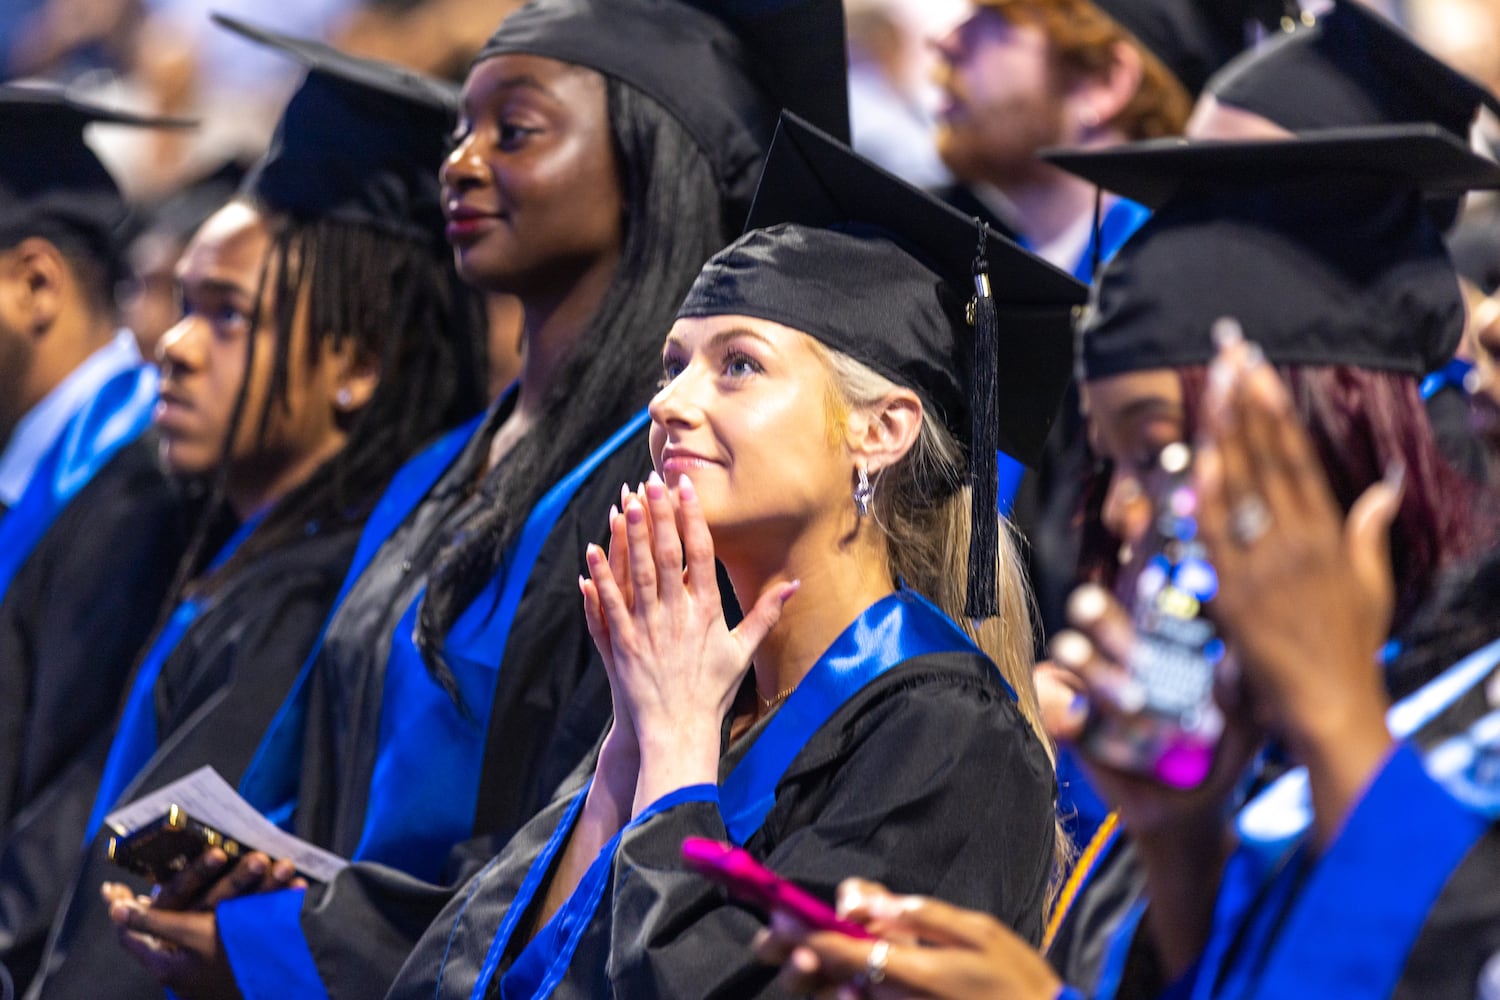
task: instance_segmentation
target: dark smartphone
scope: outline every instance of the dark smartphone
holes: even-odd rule
[[[780,909],[812,929],[834,931],[860,940],[874,937],[860,925],[841,918],[831,906],[792,883],[769,871],[741,848],[707,838],[689,837],[684,840],[682,847],[683,858],[689,867],[724,886],[734,898],[767,914]]]
[[[224,851],[232,863],[245,850],[238,842],[193,819],[177,806],[171,805],[165,815],[129,834],[115,827],[108,845],[108,853],[111,860],[125,869],[149,879],[158,884],[166,883],[210,848],[217,847]]]
[[[1197,534],[1197,498],[1192,484],[1191,450],[1180,442],[1164,448],[1147,487],[1153,499],[1153,521],[1131,608],[1135,638],[1125,665],[1142,704],[1131,716],[1097,716],[1083,737],[1088,753],[1116,768],[1148,776],[1165,785],[1182,789],[1196,787],[1209,775],[1225,719],[1213,698],[1214,673],[1226,650],[1204,608],[1216,593],[1219,579]]]

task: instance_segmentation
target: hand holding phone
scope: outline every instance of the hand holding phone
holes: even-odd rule
[[[732,897],[769,915],[773,911],[781,911],[813,929],[832,931],[854,938],[870,940],[875,937],[862,926],[841,918],[831,906],[792,883],[768,870],[741,848],[706,838],[690,837],[683,840],[682,851],[684,860],[689,867],[724,886]]]
[[[239,843],[216,830],[189,817],[181,808],[174,804],[157,820],[129,834],[114,827],[108,846],[108,857],[118,865],[159,885],[165,884],[210,848],[218,847],[233,863],[245,850]]]

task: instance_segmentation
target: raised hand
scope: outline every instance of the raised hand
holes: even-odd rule
[[[1272,368],[1241,343],[1229,342],[1215,362],[1196,465],[1201,536],[1219,572],[1221,587],[1209,610],[1238,657],[1259,714],[1286,738],[1294,753],[1309,768],[1320,840],[1333,834],[1388,750],[1391,741],[1384,724],[1387,699],[1376,657],[1388,631],[1394,599],[1388,533],[1400,504],[1400,468],[1364,492],[1346,518],[1333,496],[1312,444],[1298,423],[1289,396]]]
[[[607,639],[619,720],[622,701],[634,727],[641,753],[641,773],[636,795],[636,814],[665,793],[692,784],[716,782],[721,726],[756,648],[779,619],[782,605],[796,590],[796,583],[776,584],[763,593],[737,628],[729,629],[723,615],[714,562],[713,543],[691,480],[680,477],[675,502],[664,483],[654,473],[642,496],[628,495],[619,523],[612,525],[611,550],[625,552],[623,563],[591,545],[587,557],[592,593],[585,587],[593,631]]]

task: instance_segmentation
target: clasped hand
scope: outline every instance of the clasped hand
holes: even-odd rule
[[[609,552],[593,544],[586,551],[588,578],[580,580],[589,631],[604,661],[614,701],[614,742],[633,732],[639,752],[640,770],[634,813],[677,787],[716,781],[721,726],[757,648],[779,619],[784,602],[796,591],[796,583],[779,583],[766,587],[739,626],[731,630],[725,621],[715,567],[713,542],[693,484],[683,475],[671,491],[654,472],[649,482],[636,491],[622,490],[622,506],[611,513]]]

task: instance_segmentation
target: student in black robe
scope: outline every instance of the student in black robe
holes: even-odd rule
[[[1031,459],[1042,443],[1070,370],[1069,311],[1085,294],[1081,284],[857,157],[845,146],[788,114],[774,143],[745,236],[708,262],[686,299],[662,351],[665,385],[652,402],[652,453],[658,471],[611,515],[610,552],[592,545],[581,590],[611,684],[615,717],[594,762],[451,903],[410,958],[391,996],[754,996],[772,992],[772,971],[755,963],[746,947],[760,920],[683,864],[684,836],[729,840],[826,897],[842,867],[869,872],[989,910],[1032,940],[1039,939],[1055,855],[1054,781],[1029,682],[1031,626],[1019,560],[993,509],[996,447]],[[713,559],[721,560],[747,617],[731,632],[721,613]],[[964,316],[975,286],[974,334]]]
[[[359,862],[328,885],[228,901],[211,914],[217,928],[192,940],[218,941],[245,995],[283,995],[297,989],[363,997],[384,991],[411,945],[455,888],[445,866],[452,847],[478,834],[506,838],[541,807],[596,742],[609,717],[608,688],[575,594],[585,544],[606,537],[606,512],[623,482],[640,483],[649,471],[644,407],[659,380],[659,340],[698,269],[739,228],[780,106],[790,103],[839,133],[848,134],[842,10],[836,0],[726,8],[719,4],[546,0],[512,13],[482,51],[465,83],[458,144],[441,170],[448,233],[460,271],[476,288],[518,296],[525,314],[522,375],[482,421],[449,435],[398,475],[371,522],[321,650],[264,744],[306,753],[265,753],[241,785],[250,801],[271,815],[289,816],[298,834]],[[123,921],[198,917],[122,907]]]
[[[148,425],[156,396],[156,372],[141,357],[131,332],[122,328],[112,293],[124,270],[117,235],[128,214],[121,191],[85,141],[84,130],[93,122],[145,127],[175,124],[81,103],[48,86],[0,86],[0,123],[7,145],[0,157],[0,291],[8,304],[0,322],[0,693],[0,852],[35,828],[46,833],[58,818],[86,813],[113,715],[137,650],[148,635],[190,534],[191,506],[157,465]],[[51,909],[43,901],[51,882],[0,857],[0,954],[22,984],[28,981]]]
[[[1104,520],[1120,540],[1139,543],[1154,515],[1147,476],[1157,451],[1241,425],[1216,420],[1227,367],[1215,361],[1209,330],[1223,312],[1236,316],[1293,388],[1278,397],[1282,423],[1307,422],[1300,466],[1321,466],[1310,488],[1321,494],[1309,512],[1240,513],[1213,521],[1201,481],[1199,515],[1221,586],[1209,607],[1246,675],[1268,659],[1285,672],[1286,650],[1267,645],[1273,635],[1292,648],[1308,677],[1323,677],[1325,662],[1357,662],[1362,674],[1338,676],[1346,695],[1311,682],[1269,701],[1254,678],[1231,707],[1214,771],[1200,787],[1181,793],[1091,760],[1099,786],[1119,809],[1120,825],[1095,842],[1063,896],[1067,912],[1050,954],[1067,981],[1092,996],[1150,996],[1181,982],[1220,996],[1219,968],[1252,987],[1239,960],[1263,958],[1267,921],[1297,894],[1282,879],[1322,852],[1312,878],[1325,886],[1291,912],[1327,912],[1328,884],[1348,887],[1350,860],[1432,841],[1435,873],[1412,861],[1409,880],[1387,883],[1388,900],[1363,902],[1365,950],[1396,961],[1372,973],[1386,991],[1395,987],[1414,934],[1457,858],[1418,824],[1390,823],[1389,807],[1407,794],[1447,820],[1464,811],[1436,786],[1421,782],[1410,750],[1391,755],[1389,779],[1364,803],[1359,797],[1392,742],[1379,721],[1388,700],[1377,664],[1378,648],[1430,593],[1439,570],[1474,546],[1471,495],[1438,452],[1416,389],[1420,376],[1450,355],[1464,322],[1456,278],[1419,191],[1500,182],[1500,171],[1436,129],[1389,126],[1360,134],[1219,146],[1143,146],[1055,157],[1083,175],[1141,193],[1154,184],[1162,207],[1102,276],[1094,309],[1082,330],[1084,391],[1095,440],[1113,464]],[[1352,570],[1341,564],[1326,572],[1385,579],[1382,607],[1350,622],[1346,598],[1304,549],[1305,535],[1270,535],[1309,576],[1278,600],[1259,569],[1240,558],[1268,527],[1344,517],[1382,541]],[[1100,587],[1076,594],[1071,614],[1088,636],[1065,634],[1054,647],[1055,661],[1090,679],[1085,706],[1116,714],[1099,674],[1126,656],[1130,621]],[[1392,731],[1419,744],[1454,721],[1404,703],[1391,714]],[[1263,735],[1245,710],[1251,699],[1287,750],[1262,756],[1259,776],[1245,768]],[[1325,807],[1318,771],[1332,760],[1343,799]],[[1289,460],[1273,451],[1236,464],[1276,469]],[[1404,495],[1380,484],[1393,467],[1405,470]],[[1355,968],[1357,953],[1339,948],[1327,968]],[[1436,926],[1465,917],[1462,903],[1428,918]],[[1309,765],[1270,783],[1288,755]],[[1257,782],[1249,804],[1235,798],[1243,777]],[[1120,568],[1126,594],[1140,559]],[[1241,953],[1226,948],[1238,933],[1252,944]],[[1276,887],[1269,908],[1255,894],[1267,884]],[[1334,838],[1342,820],[1357,812],[1361,821]],[[1296,790],[1311,785],[1314,810]],[[1291,849],[1293,868],[1277,869]]]
[[[238,785],[322,630],[371,509],[404,458],[483,406],[483,306],[459,278],[437,228],[440,211],[436,175],[456,113],[456,92],[448,86],[384,66],[308,50],[311,71],[284,113],[272,150],[247,177],[238,198],[209,218],[189,243],[176,270],[185,317],[161,339],[162,401],[155,418],[164,463],[176,476],[216,479],[217,496],[240,529],[187,586],[138,666],[87,825],[54,832],[68,844],[90,843],[82,872],[73,877],[72,866],[49,873],[64,888],[73,881],[34,996],[75,996],[104,981],[116,997],[160,995],[157,983],[119,947],[99,895],[101,883],[124,875],[108,863],[104,813],[207,764]]]

